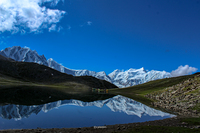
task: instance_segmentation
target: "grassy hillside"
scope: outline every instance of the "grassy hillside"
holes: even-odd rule
[[[167,109],[172,110],[176,112],[180,115],[187,115],[196,116],[200,116],[200,74],[195,76],[194,77],[184,81],[176,85],[171,86],[161,90],[153,92],[149,94],[145,95],[145,97],[152,99],[154,99],[153,106],[157,107],[161,107]]]
[[[26,62],[17,62],[9,59],[0,55],[0,84],[1,86],[20,85],[28,84],[33,85],[41,85],[66,87],[67,88],[84,88],[86,89],[94,87],[95,88],[104,88],[108,89],[112,88],[116,88],[118,87],[104,80],[101,80],[94,77],[88,76],[74,77],[74,76],[63,73],[60,72],[56,70],[43,65],[40,65],[36,63]]]
[[[145,97],[145,95],[150,93],[158,91],[171,86],[175,85],[184,81],[190,78],[192,78],[199,73],[195,73],[197,74],[184,76],[169,78],[161,79],[153,81],[152,81],[142,84],[130,87],[125,88],[113,89],[112,89],[108,91],[114,94],[118,94],[126,96],[144,104],[149,105],[151,105],[151,102],[154,100]]]

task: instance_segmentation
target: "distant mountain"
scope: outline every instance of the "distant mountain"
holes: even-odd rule
[[[85,107],[86,106],[91,106],[102,107],[105,105],[110,108],[113,112],[123,112],[129,115],[137,115],[138,117],[142,117],[142,115],[157,116],[162,116],[162,117],[166,116],[170,116],[170,114],[162,112],[163,111],[156,110],[147,106],[143,104],[133,100],[129,98],[118,95],[117,96],[105,100],[101,100],[92,102],[85,102],[78,100],[64,100],[45,104],[41,105],[26,106],[24,105],[13,105],[15,104],[0,106],[0,114],[2,118],[7,119],[13,119],[20,120],[20,119],[29,117],[32,113],[38,114],[41,111],[47,112],[55,108],[65,105],[73,105]]]
[[[107,75],[104,71],[100,72],[91,71],[87,70],[74,70],[67,68],[60,64],[55,61],[51,58],[47,60],[46,59],[43,54],[41,56],[34,50],[33,52],[30,48],[24,47],[26,48],[22,48],[19,46],[13,46],[0,51],[0,54],[9,58],[11,58],[17,61],[30,62],[34,62],[40,64],[42,64],[57,70],[64,73],[70,74],[74,76],[92,76],[102,80],[105,80],[109,82],[114,84],[119,87],[127,87],[144,83],[153,80],[165,78],[172,77],[170,73],[163,71],[154,71],[156,70],[147,71],[143,68],[137,69],[132,69],[132,68],[126,71],[116,70],[111,73]]]
[[[58,63],[54,60],[51,58],[47,60],[48,66],[61,72],[73,75],[74,76],[87,76],[85,75],[90,76],[92,76],[102,80],[105,80],[111,83],[113,82],[111,81],[109,75],[108,77],[104,71],[100,72],[91,71],[87,70],[77,70],[69,69]]]
[[[161,79],[171,77],[171,74],[167,72],[163,71],[154,71],[156,70],[147,71],[143,68],[137,69],[132,69],[132,68],[126,71],[116,70],[111,73],[108,75],[111,79],[112,83],[119,87],[127,87],[144,83],[150,81],[158,79]]]

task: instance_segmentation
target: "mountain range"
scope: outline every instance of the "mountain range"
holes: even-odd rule
[[[23,118],[27,118],[33,113],[38,114],[40,111],[47,112],[55,108],[65,105],[71,105],[84,107],[87,106],[95,106],[100,108],[104,106],[105,105],[111,109],[111,111],[116,112],[123,112],[127,114],[128,115],[136,115],[139,117],[141,117],[146,114],[150,116],[163,116],[161,117],[168,116],[174,116],[167,113],[162,112],[162,111],[151,108],[139,102],[133,100],[129,98],[119,95],[116,96],[105,100],[101,100],[90,102],[85,102],[78,100],[70,99],[72,100],[60,100],[55,102],[39,105],[28,106],[24,105],[16,105],[12,104],[1,106],[0,107],[0,114],[2,118],[7,119],[12,119],[19,120]]]
[[[171,74],[165,71],[157,71],[153,70],[149,71],[146,71],[143,67],[139,69],[134,69],[130,68],[130,69],[125,71],[121,70],[115,70],[111,73],[107,75],[104,71],[98,72],[86,70],[76,70],[70,69],[58,63],[54,60],[51,58],[47,60],[44,55],[38,55],[38,53],[34,50],[29,49],[31,48],[25,47],[23,48],[19,46],[12,46],[14,47],[9,47],[5,49],[0,51],[0,55],[10,58],[16,61],[28,62],[32,62],[44,65],[54,69],[63,73],[69,74],[75,76],[92,76],[102,80],[105,80],[116,85],[117,86],[121,88],[123,87],[127,87],[136,85],[144,83],[150,81],[159,79],[172,77]]]

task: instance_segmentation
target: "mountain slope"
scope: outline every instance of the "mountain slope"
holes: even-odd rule
[[[55,70],[44,65],[36,64],[38,63],[26,62],[18,62],[10,60],[4,60],[8,58],[2,57],[0,54],[0,74],[4,75],[25,81],[40,83],[48,84],[57,83],[70,82],[77,83],[88,86],[88,87],[105,88],[116,88],[116,86],[106,81],[102,80],[92,77],[88,76],[78,77],[74,77],[74,76],[59,72],[60,71]]]
[[[168,87],[163,90],[158,91],[145,95],[145,97],[152,99],[154,99],[154,101],[152,105],[156,107],[160,107],[172,110],[178,112],[179,115],[189,115],[194,116],[199,115],[200,117],[200,102],[199,98],[200,88],[200,74],[196,74],[193,78],[189,78],[189,79],[182,82],[178,84]]]
[[[153,71],[147,71],[143,69],[145,68],[137,69],[132,69],[132,68],[126,71],[116,70],[111,73],[107,75],[106,74],[105,72],[98,72],[86,70],[75,70],[69,69],[58,63],[50,57],[47,61],[43,54],[41,57],[36,51],[32,51],[32,50],[26,47],[24,48],[19,47],[21,46],[13,46],[0,51],[0,55],[2,55],[13,59],[17,61],[29,62],[33,62],[47,66],[48,66],[63,73],[66,73],[75,76],[92,76],[102,80],[105,80],[116,85],[117,86],[121,88],[123,87],[127,87],[136,85],[144,83],[150,81],[158,79],[166,78],[171,77],[171,74],[167,72],[163,71],[157,71],[151,70]]]

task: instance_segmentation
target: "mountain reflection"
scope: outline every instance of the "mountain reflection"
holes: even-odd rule
[[[27,118],[33,113],[38,114],[40,111],[47,112],[55,108],[62,106],[72,105],[85,107],[86,106],[95,106],[100,108],[104,106],[104,105],[108,107],[114,112],[123,112],[129,115],[135,115],[139,117],[142,117],[142,115],[156,116],[160,116],[162,117],[166,116],[170,116],[172,117],[173,115],[151,108],[143,104],[126,97],[119,95],[116,96],[105,100],[101,100],[90,102],[85,102],[78,100],[73,100],[75,99],[69,100],[62,100],[55,102],[45,104],[41,105],[34,105],[30,106],[22,105],[16,105],[12,104],[8,105],[0,106],[0,113],[2,118],[7,119],[12,119],[19,120],[23,118]]]

